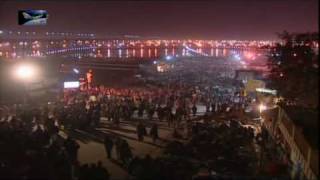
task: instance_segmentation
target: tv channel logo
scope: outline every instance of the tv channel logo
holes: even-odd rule
[[[18,24],[21,25],[33,26],[36,25],[45,25],[47,24],[48,14],[46,10],[19,10],[18,13]]]

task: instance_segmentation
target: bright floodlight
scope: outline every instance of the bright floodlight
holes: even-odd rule
[[[22,64],[24,65],[19,65],[16,70],[16,76],[20,79],[26,80],[30,80],[30,79],[35,77],[36,71],[35,67],[34,67],[30,65]]]
[[[260,113],[261,113],[267,109],[267,108],[264,104],[260,104],[259,107],[259,109]]]

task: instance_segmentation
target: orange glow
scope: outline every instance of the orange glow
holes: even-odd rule
[[[194,42],[194,44],[198,47],[202,47],[202,44],[198,42]]]
[[[254,60],[255,58],[255,54],[251,52],[245,52],[244,54],[247,59]]]

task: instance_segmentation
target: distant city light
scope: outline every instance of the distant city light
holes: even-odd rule
[[[171,60],[172,58],[172,56],[166,56],[166,60]]]

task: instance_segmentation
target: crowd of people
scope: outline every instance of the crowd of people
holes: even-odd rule
[[[149,135],[155,144],[159,138],[158,122],[166,122],[168,126],[174,129],[172,134],[177,135],[180,128],[184,125],[186,129],[194,134],[200,133],[196,126],[192,126],[192,121],[198,116],[198,105],[206,106],[203,118],[209,120],[218,115],[242,111],[251,104],[252,98],[242,96],[241,91],[237,81],[230,77],[234,69],[224,64],[217,67],[209,66],[205,68],[208,63],[199,63],[191,62],[178,65],[178,70],[161,75],[149,74],[148,77],[156,78],[143,87],[116,88],[100,86],[92,86],[88,89],[64,91],[64,96],[56,101],[36,106],[28,105],[15,105],[1,109],[0,144],[7,144],[2,148],[1,159],[2,167],[0,168],[1,174],[10,177],[14,176],[41,177],[56,177],[60,179],[69,179],[73,176],[79,176],[79,179],[94,179],[92,174],[97,174],[97,179],[102,177],[109,178],[109,173],[102,166],[101,162],[90,165],[86,164],[80,166],[77,157],[77,153],[80,146],[71,136],[64,140],[59,134],[61,130],[80,129],[84,130],[101,126],[101,116],[113,124],[115,128],[120,126],[121,121],[128,121],[136,123],[137,140],[144,141],[144,136]],[[103,139],[107,157],[112,158],[112,149],[116,150],[116,159],[126,167],[130,167],[130,163],[135,158],[127,141],[116,136],[109,135]],[[151,124],[149,133],[146,129],[147,120]],[[36,168],[45,169],[49,172],[40,171]],[[80,173],[74,173],[73,167],[77,169]],[[188,139],[194,137],[189,133]],[[202,71],[203,68],[211,70]],[[20,156],[16,156],[17,152]]]
[[[108,180],[110,177],[110,173],[106,170],[108,169],[104,168],[101,161],[96,162],[98,163],[85,164],[78,166],[80,165],[75,166],[77,167],[75,174],[75,177],[79,179],[77,180],[86,180],[90,179],[97,180]]]
[[[40,111],[39,109],[26,107],[15,107],[15,113],[9,111],[12,109],[2,109],[0,116],[0,141],[1,147],[0,160],[1,166],[0,170],[1,178],[16,179],[71,179],[75,177],[72,169],[76,170],[78,162],[78,150],[80,147],[78,143],[71,137],[64,138],[59,134],[60,128],[57,123],[57,122],[52,116],[45,113],[47,110]],[[81,174],[77,177],[81,179]]]
[[[120,137],[113,137],[109,135],[106,135],[104,139],[104,144],[107,156],[110,160],[112,157],[112,151],[113,147],[115,147],[116,153],[116,159],[122,162],[123,166],[128,166],[129,163],[133,157],[133,156],[132,152],[128,143],[125,139],[121,139]]]
[[[125,120],[129,121],[133,118],[144,118],[151,120],[167,121],[169,126],[176,127],[183,120],[189,119],[193,116],[197,115],[197,105],[204,105],[206,108],[206,112],[217,112],[234,109],[243,109],[249,105],[251,99],[242,97],[239,90],[233,89],[205,86],[207,87],[195,86],[189,86],[176,87],[169,87],[171,88],[153,86],[149,88],[124,88],[120,89],[100,87],[95,87],[88,91],[82,92],[69,92],[65,97],[66,107],[64,110],[70,113],[75,112],[76,116],[70,116],[70,118],[78,118],[78,120],[71,120],[67,122],[83,122],[85,127],[89,125],[99,125],[99,116],[103,116],[116,125],[119,125],[120,120]],[[85,115],[81,113],[87,113]]]

